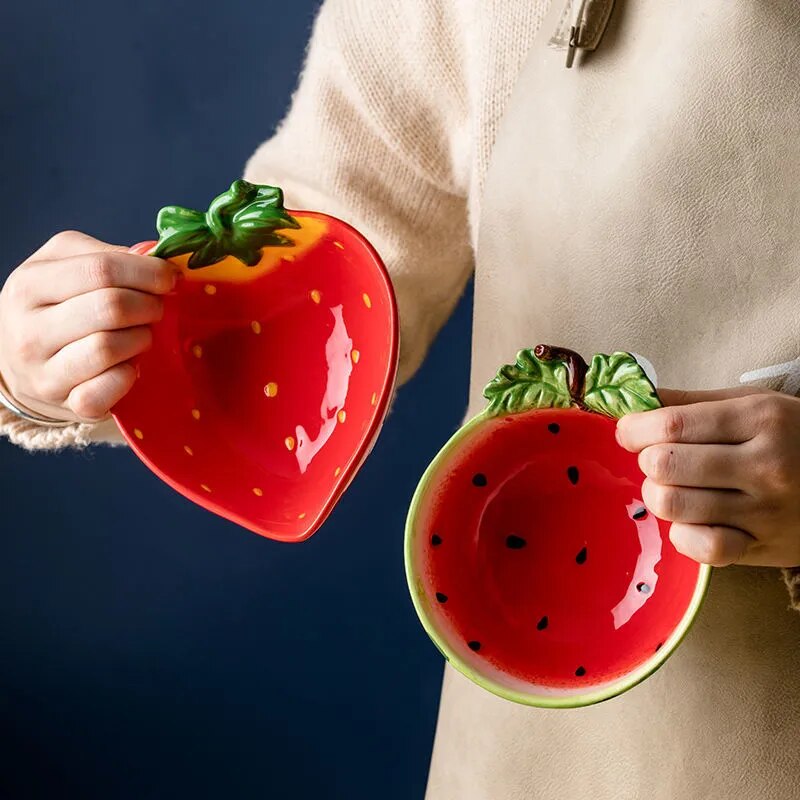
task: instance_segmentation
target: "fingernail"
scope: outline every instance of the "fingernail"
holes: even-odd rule
[[[170,293],[174,292],[178,284],[184,277],[181,271],[177,270],[173,270],[171,273],[171,284]]]

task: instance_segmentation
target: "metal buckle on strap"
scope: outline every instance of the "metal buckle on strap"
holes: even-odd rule
[[[580,37],[581,26],[576,26],[571,26],[567,48],[566,68],[571,68],[573,65],[576,51]]]
[[[613,0],[567,0],[559,20],[557,29],[549,41],[550,46],[559,49],[567,49],[566,67],[571,68],[574,62],[577,49],[593,50],[597,47],[608,24],[615,4]]]

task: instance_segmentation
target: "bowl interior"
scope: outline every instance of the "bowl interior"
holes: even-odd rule
[[[642,475],[635,456],[619,447],[614,438],[614,420],[574,410],[539,410],[491,420],[479,418],[462,430],[440,454],[421,483],[409,518],[407,557],[411,590],[424,625],[447,657],[466,673],[496,692],[533,705],[579,705],[613,695],[650,673],[667,657],[687,627],[704,590],[706,572],[674,549],[668,538],[668,524],[649,514],[641,499]]]
[[[305,539],[319,526],[372,446],[383,418],[394,381],[397,353],[395,309],[390,283],[376,254],[355,231],[342,224],[333,235],[325,235],[301,261],[280,260],[272,271],[252,281],[204,280],[200,269],[179,284],[175,294],[167,298],[164,319],[155,327],[153,348],[139,359],[140,376],[132,390],[113,412],[133,448],[152,470],[188,498],[254,531],[281,540]]]

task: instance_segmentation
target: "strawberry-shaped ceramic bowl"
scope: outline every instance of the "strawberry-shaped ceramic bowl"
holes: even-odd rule
[[[173,294],[166,297],[164,319],[154,326],[153,348],[138,359],[139,376],[130,392],[112,411],[132,449],[153,472],[190,500],[257,533],[282,541],[303,541],[319,528],[367,455],[380,429],[394,385],[398,351],[397,314],[390,280],[379,257],[364,237],[346,223],[322,213],[284,210],[282,190],[238,180],[203,212],[170,205],[158,214],[159,242],[142,242],[132,250],[171,260],[184,273]]]
[[[711,571],[678,553],[668,539],[668,525],[648,511],[641,499],[642,474],[636,456],[620,447],[615,438],[615,419],[630,411],[644,411],[660,406],[655,389],[632,354],[595,355],[590,366],[573,351],[543,345],[519,353],[515,364],[504,366],[485,391],[489,406],[454,435],[427,469],[417,489],[408,515],[405,548],[407,577],[412,598],[423,625],[448,661],[476,683],[503,697],[527,705],[556,708],[584,706],[610,698],[636,685],[663,664],[685,635],[702,603]]]

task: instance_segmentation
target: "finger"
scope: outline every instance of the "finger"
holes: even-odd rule
[[[173,289],[176,281],[177,267],[159,259],[122,252],[110,252],[106,251],[72,256],[54,261],[30,262],[20,268],[20,279],[28,284],[26,294],[30,299],[30,306],[43,306],[62,302],[78,295],[106,288],[128,288],[155,294],[165,294]]]
[[[756,540],[745,531],[732,527],[711,525],[672,523],[669,534],[671,542],[680,553],[700,563],[718,567],[723,567],[738,563],[744,563],[751,548],[756,544]]]
[[[753,469],[743,446],[735,445],[670,443],[646,446],[639,454],[638,463],[643,473],[655,482],[664,485],[691,487],[746,490],[753,482],[748,478]]]
[[[149,348],[152,343],[152,333],[149,326],[139,326],[116,331],[99,331],[65,346],[47,362],[47,369],[53,371],[66,386],[72,388],[99,375],[114,366],[130,359]]]
[[[80,419],[86,421],[95,421],[105,418],[109,412],[127,393],[132,387],[136,379],[136,368],[131,364],[127,362],[117,365],[73,388],[67,399],[67,407]]]
[[[752,438],[756,432],[755,417],[751,402],[743,397],[659,408],[649,411],[627,414],[617,422],[617,439],[621,446],[633,452],[638,452],[648,446],[660,443],[704,443],[731,444],[742,443]]]
[[[739,525],[752,514],[752,499],[743,493],[734,490],[708,489],[663,485],[646,478],[642,485],[642,499],[649,510],[658,518],[672,522],[715,525]]]
[[[739,386],[730,388],[707,390],[699,390],[695,391],[660,388],[656,392],[663,405],[668,406],[679,405],[728,399],[756,394],[770,393],[770,391],[762,388],[747,386]]]
[[[68,344],[101,330],[115,330],[154,323],[163,317],[163,300],[155,295],[131,289],[100,289],[68,299],[62,303],[47,307],[37,312],[36,324],[41,332],[41,345],[47,359]]]
[[[28,261],[37,261],[98,252],[124,252],[128,249],[123,246],[110,244],[78,231],[68,230],[56,233],[36,251],[29,257]]]

